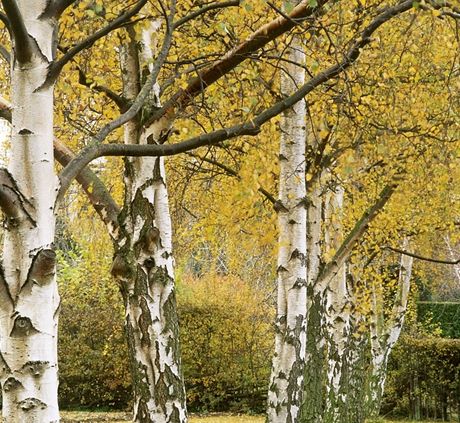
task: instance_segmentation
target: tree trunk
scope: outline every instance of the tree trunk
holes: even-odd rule
[[[3,402],[2,416],[6,422],[59,422],[57,396],[58,380],[57,371],[57,332],[59,301],[55,273],[55,254],[53,245],[55,229],[54,205],[57,187],[57,180],[54,170],[53,147],[53,86],[48,85],[42,86],[46,78],[49,64],[52,60],[52,44],[55,22],[41,16],[48,2],[38,0],[34,2],[17,2],[20,14],[13,26],[23,21],[32,54],[13,58],[11,75],[12,97],[12,128],[11,151],[9,169],[1,172],[1,185],[9,197],[9,206],[13,209],[7,212],[3,253],[3,267],[0,277],[0,299],[2,311],[0,318],[0,355]],[[15,45],[15,53],[21,52],[23,46]]]
[[[348,392],[347,369],[347,346],[350,334],[350,308],[345,266],[343,265],[330,281],[327,292],[326,299],[327,346],[327,365],[326,398],[324,414],[324,423],[344,423],[348,421],[347,396]],[[325,238],[326,248],[335,252],[341,244],[342,232],[341,217],[343,205],[343,191],[342,187],[335,187],[335,192],[329,193],[326,203],[326,234]]]
[[[284,112],[280,125],[281,133],[280,151],[279,226],[279,245],[277,279],[278,290],[275,347],[268,396],[267,421],[271,423],[292,423],[297,421],[300,412],[305,357],[306,335],[306,210],[305,199],[306,195],[305,178],[306,109],[304,101],[300,101],[291,109]],[[287,95],[304,82],[304,72],[302,68],[290,63],[282,75],[282,94]],[[303,47],[298,37],[294,35],[287,53],[288,59],[294,63],[304,63]]]
[[[370,330],[371,334],[371,371],[367,396],[366,405],[369,417],[378,417],[380,410],[385,384],[387,371],[387,367],[389,356],[400,335],[403,325],[407,308],[410,286],[410,282],[412,270],[413,258],[406,255],[401,255],[400,267],[398,281],[398,288],[391,313],[387,323],[383,322],[383,313],[376,295],[374,287]],[[407,248],[408,243],[407,238],[404,242],[404,247]]]
[[[183,423],[187,421],[184,384],[181,367],[178,320],[175,295],[174,266],[172,251],[172,232],[164,163],[164,158],[142,157],[125,160],[125,195],[124,206],[119,219],[120,233],[116,240],[112,274],[119,282],[126,309],[126,330],[130,355],[134,397],[134,422],[174,423]],[[125,143],[160,143],[163,136],[170,128],[170,122],[164,118],[146,128],[141,128],[138,122],[130,122],[125,129]],[[137,92],[140,65],[136,43],[131,41],[124,51],[125,94],[133,99]],[[152,31],[148,31],[143,40],[143,51],[151,56],[150,47]]]
[[[323,289],[315,283],[318,277],[321,260],[322,206],[321,188],[318,182],[309,196],[309,203],[307,211],[307,291],[307,336],[306,359],[304,377],[304,389],[302,410],[300,422],[305,423],[322,423],[323,411],[324,366],[326,360],[324,323],[325,305],[325,294]]]

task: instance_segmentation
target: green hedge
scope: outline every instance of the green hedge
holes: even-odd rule
[[[419,321],[425,324],[436,325],[441,329],[443,337],[452,338],[460,338],[460,302],[419,302],[417,306],[418,318]]]
[[[403,337],[393,351],[389,366],[387,383],[382,413],[409,417],[415,419],[432,418],[447,419],[460,412],[460,339],[432,338],[419,339],[407,337]]]

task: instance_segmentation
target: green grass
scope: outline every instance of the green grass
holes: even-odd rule
[[[76,423],[83,422],[94,423],[98,422],[115,423],[123,423],[131,421],[131,413],[115,412],[91,412],[79,411],[65,412],[62,413],[62,421],[66,423]],[[211,415],[207,416],[192,416],[189,420],[190,423],[264,423],[265,420],[263,416],[233,415]],[[409,423],[409,420],[378,420],[378,421],[368,423]],[[431,422],[425,421],[423,423],[429,423]]]

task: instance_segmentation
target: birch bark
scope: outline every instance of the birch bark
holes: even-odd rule
[[[181,368],[178,320],[176,306],[174,276],[174,263],[172,253],[172,231],[167,192],[164,158],[142,157],[125,159],[125,200],[119,219],[119,233],[114,244],[115,250],[112,273],[119,283],[124,300],[126,312],[126,330],[130,355],[134,395],[134,422],[173,423],[182,423],[187,421],[184,384]],[[154,53],[155,34],[160,26],[154,22],[151,27],[144,31],[142,43],[138,43],[133,37],[123,51],[122,55],[125,95],[134,99],[138,92],[142,63],[149,63]],[[161,143],[164,136],[170,129],[170,121],[165,117],[145,128],[138,119],[125,125],[125,144],[144,144]],[[149,106],[159,106],[155,89],[149,100]],[[139,44],[143,48],[138,51]]]
[[[348,389],[347,374],[347,346],[350,334],[350,301],[346,277],[346,267],[344,264],[331,279],[327,290],[325,311],[327,330],[327,365],[326,388],[326,398],[323,422],[330,423],[338,422],[343,423],[347,421],[347,393]],[[342,225],[343,201],[344,191],[339,185],[335,191],[328,193],[325,212],[326,218],[325,240],[326,248],[334,252],[339,248],[342,241]]]
[[[12,13],[19,32],[15,38],[14,55],[11,66],[12,126],[11,151],[9,169],[1,171],[1,188],[9,194],[16,213],[7,214],[3,252],[3,267],[0,277],[0,370],[3,400],[2,414],[5,422],[59,422],[57,398],[57,332],[59,301],[55,273],[55,254],[53,245],[55,230],[54,206],[57,187],[57,178],[54,171],[53,146],[53,85],[43,85],[47,77],[49,63],[53,60],[53,34],[55,30],[55,21],[41,16],[47,5],[46,0],[38,0],[34,2],[18,1]],[[25,45],[18,45],[21,38]]]
[[[292,108],[283,113],[280,125],[281,132],[280,151],[280,175],[279,198],[281,204],[278,216],[279,228],[279,245],[277,279],[278,290],[275,347],[268,396],[267,421],[271,423],[292,423],[297,421],[300,412],[306,342],[306,208],[305,199],[306,195],[305,176],[306,110],[304,101],[300,101]],[[288,58],[292,63],[287,65],[282,75],[281,88],[282,94],[286,96],[293,92],[295,88],[302,85],[304,80],[304,70],[294,63],[304,63],[303,47],[298,36],[294,35],[286,53]]]
[[[370,329],[371,351],[371,372],[367,396],[366,406],[370,417],[378,417],[380,410],[385,385],[388,360],[390,354],[400,335],[404,322],[408,302],[413,261],[413,257],[405,255],[401,255],[398,280],[398,287],[391,313],[385,324],[382,310],[374,288],[372,303],[372,308]],[[403,249],[408,250],[409,241],[405,238]]]
[[[326,355],[325,346],[324,318],[325,308],[325,293],[321,286],[316,283],[321,265],[322,243],[322,218],[323,206],[322,191],[320,183],[316,183],[308,196],[309,202],[307,210],[307,307],[307,337],[306,356],[304,376],[304,394],[301,417],[300,421],[304,423],[321,423],[323,415],[323,391],[325,375],[324,368]]]

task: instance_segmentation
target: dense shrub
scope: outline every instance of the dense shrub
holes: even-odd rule
[[[273,316],[271,307],[266,304],[260,291],[251,288],[248,283],[232,277],[206,276],[198,279],[188,278],[182,281],[179,298],[179,312],[181,328],[182,353],[189,408],[193,410],[224,411],[234,410],[241,411],[264,411],[269,374],[271,352],[273,340],[271,325]]]
[[[460,412],[460,339],[430,338],[418,339],[405,336],[393,351],[389,367],[387,387],[382,410],[383,414],[390,414],[405,416],[416,419],[431,418],[439,418],[447,420],[451,416]]]
[[[178,298],[182,343],[182,354],[190,409],[214,411],[232,410],[262,411],[265,403],[273,338],[271,327],[273,317],[272,310],[264,301],[264,295],[239,279],[212,275],[198,279],[182,278],[178,291]],[[62,301],[60,320],[59,358],[60,362],[60,404],[64,407],[101,407],[128,408],[131,396],[130,379],[123,325],[123,305],[117,287],[108,275],[107,269],[83,259],[77,254],[70,253],[60,259],[59,273]],[[107,258],[105,265],[109,264],[111,258]]]
[[[60,319],[59,358],[60,389],[59,389],[60,405],[64,407],[100,407],[123,408],[127,407],[131,398],[130,378],[127,362],[127,350],[125,343],[123,328],[123,307],[118,289],[108,275],[108,271],[95,264],[83,265],[78,255],[71,255],[60,259],[59,278],[62,299]]]
[[[443,337],[454,338],[460,338],[460,302],[419,302],[417,308],[418,320],[423,323],[437,324],[441,330]]]

